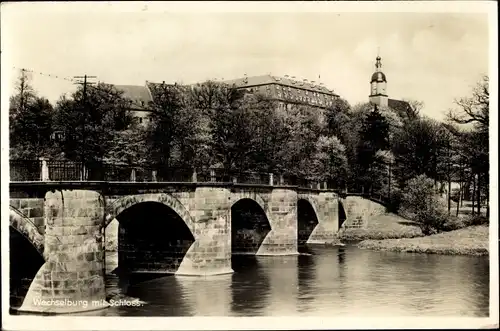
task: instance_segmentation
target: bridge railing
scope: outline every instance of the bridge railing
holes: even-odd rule
[[[362,190],[361,191],[357,190],[339,190],[339,196],[344,198],[348,196],[358,196],[378,202],[382,204],[386,204],[390,202],[390,197],[386,194],[380,191],[366,192]]]
[[[85,167],[81,162],[51,160],[10,160],[10,180],[18,182],[29,181],[104,181],[127,182],[206,182],[233,183],[278,186],[297,186],[312,189],[332,189],[332,185],[325,182],[320,182],[302,178],[295,175],[269,173],[265,172],[253,172],[231,171],[220,168],[214,168],[194,169],[174,167],[144,167],[96,162],[86,163]]]

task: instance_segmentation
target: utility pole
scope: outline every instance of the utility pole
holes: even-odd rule
[[[21,78],[20,95],[20,105],[19,110],[22,111],[24,107],[24,97],[25,79],[25,70],[23,67],[21,70]]]
[[[74,84],[83,85],[82,100],[83,107],[82,118],[82,144],[83,142],[82,149],[81,157],[82,167],[82,180],[85,180],[86,176],[86,169],[85,165],[86,159],[86,139],[85,118],[87,111],[87,85],[92,85],[96,82],[88,82],[88,79],[93,79],[97,76],[91,76],[85,75],[83,76],[74,76],[75,79],[80,79]],[[83,77],[83,81],[81,80]]]

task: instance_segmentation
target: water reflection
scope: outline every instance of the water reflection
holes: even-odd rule
[[[262,270],[261,276],[269,279],[269,290],[265,298],[265,311],[262,313],[269,316],[288,315],[293,315],[297,314],[298,300],[298,256],[268,256],[258,257],[258,262]]]
[[[482,257],[451,256],[381,252],[362,250],[352,246],[339,247],[317,247],[310,249],[310,255],[272,257],[246,256],[233,256],[234,274],[214,277],[165,277],[134,283],[123,286],[123,279],[108,278],[108,293],[140,299],[148,303],[141,307],[114,307],[104,311],[104,315],[155,316],[268,316],[272,315],[305,316],[343,316],[347,315],[378,316],[488,316],[489,304],[489,271],[488,258]]]
[[[259,316],[264,314],[262,312],[265,307],[266,300],[264,300],[268,295],[270,291],[270,283],[258,261],[258,257],[241,255],[232,257],[232,267],[235,272],[232,276],[231,285],[232,300],[231,307],[231,315],[240,316]]]

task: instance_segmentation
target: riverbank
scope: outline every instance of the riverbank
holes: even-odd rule
[[[358,229],[354,228],[341,229],[338,234],[338,238],[342,241],[357,241],[370,239],[374,239],[378,240],[385,239],[411,238],[424,236],[419,226],[415,223],[399,216],[395,214],[386,213],[381,215],[376,216],[370,219],[365,228]]]
[[[489,255],[489,226],[481,225],[479,226],[472,226],[461,229],[423,237],[379,240],[364,240],[358,244],[358,248],[366,249],[390,251],[416,253],[440,254],[455,255]]]

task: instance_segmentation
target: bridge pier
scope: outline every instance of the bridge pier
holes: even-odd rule
[[[268,207],[268,219],[271,226],[271,229],[263,241],[256,255],[293,255],[298,254],[297,233],[297,191],[290,189],[274,189],[270,195]]]
[[[319,244],[332,243],[339,228],[339,205],[338,196],[332,192],[320,192],[317,199],[316,208],[318,223],[312,232],[307,242],[309,244]]]
[[[231,230],[230,207],[230,190],[223,187],[197,187],[194,193],[194,198],[190,204],[190,212],[194,222],[193,236],[195,240],[187,252],[175,274],[178,275],[203,276],[233,273],[231,266]]]
[[[103,257],[104,255],[102,237],[100,229],[104,214],[104,199],[98,192],[86,190],[56,190],[45,194],[45,220],[46,224],[44,257],[46,261],[37,273],[19,310],[23,312],[48,313],[53,314],[82,312],[104,308],[108,306],[105,300],[105,291]]]

